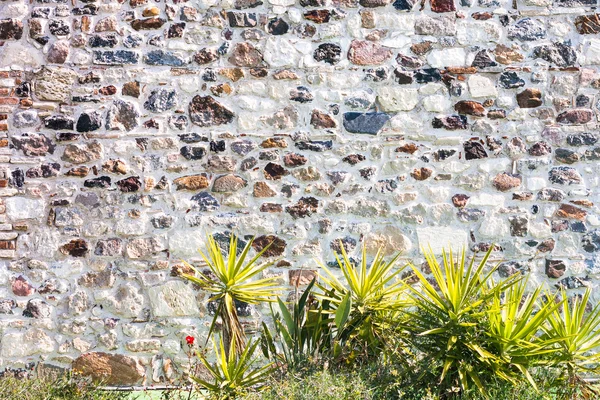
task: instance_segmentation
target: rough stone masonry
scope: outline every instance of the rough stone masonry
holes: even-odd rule
[[[255,250],[273,242],[265,256],[280,258],[269,273],[281,277],[282,284],[305,285],[316,271],[315,257],[329,263],[342,245],[355,256],[365,242],[370,255],[381,245],[387,255],[401,250],[404,258],[421,262],[420,246],[467,248],[478,253],[493,247],[501,276],[531,270],[533,283],[544,282],[576,292],[599,282],[600,260],[598,92],[600,88],[600,21],[596,0],[169,0],[2,0],[0,12],[0,368],[70,368],[105,376],[109,385],[148,384],[173,381],[187,364],[185,336],[205,337],[213,308],[206,295],[181,279],[182,259],[196,262],[206,233],[214,233],[224,245],[232,231],[246,240],[256,235]],[[261,310],[239,304],[248,332],[257,327]]]

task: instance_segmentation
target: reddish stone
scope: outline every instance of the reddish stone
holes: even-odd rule
[[[515,188],[521,186],[522,179],[520,175],[516,175],[505,173],[501,173],[496,176],[493,181],[493,185],[497,190],[502,191],[507,191]]]
[[[535,108],[541,106],[543,103],[541,97],[542,95],[540,90],[533,88],[529,88],[520,93],[517,94],[516,97],[519,107],[524,108]]]
[[[468,201],[471,197],[465,194],[455,194],[452,198],[452,202],[454,206],[458,208],[462,208],[466,206]]]
[[[567,204],[562,204],[556,212],[556,216],[562,218],[575,219],[583,221],[587,217],[587,212],[583,209]]]
[[[433,174],[433,170],[429,168],[423,167],[422,168],[418,168],[413,170],[410,175],[415,179],[419,181],[422,181],[428,179]]]
[[[405,144],[396,148],[395,151],[396,152],[400,152],[404,153],[413,154],[418,150],[418,146],[414,143],[408,143],[406,144]]]
[[[20,275],[12,283],[11,288],[13,293],[17,296],[25,297],[31,295],[36,291],[33,287],[24,277]]]
[[[289,153],[284,156],[284,165],[287,167],[296,167],[300,166],[305,165],[307,161],[306,157],[300,154],[294,153]]]
[[[369,41],[353,40],[351,43],[348,53],[348,58],[353,64],[360,65],[377,65],[381,64],[387,60],[392,56],[392,51],[376,43],[370,42]]]
[[[571,125],[572,124],[584,124],[590,122],[593,116],[592,110],[586,109],[575,109],[571,110],[568,110],[561,113],[555,118],[558,123]]]
[[[167,22],[166,20],[158,17],[152,17],[154,18],[139,19],[133,20],[131,25],[133,29],[137,31],[142,30],[153,30],[159,28]]]
[[[565,271],[566,271],[566,267],[565,263],[561,260],[546,260],[545,271],[547,276],[551,278],[557,279],[564,275]]]
[[[482,104],[478,102],[474,101],[463,100],[456,103],[454,108],[458,113],[463,114],[477,116],[485,116],[485,110]]]
[[[431,10],[434,12],[438,13],[451,12],[456,11],[456,6],[455,8],[454,0],[431,0]]]
[[[313,127],[317,129],[327,129],[336,128],[337,124],[335,120],[328,114],[327,114],[315,109],[312,111],[311,120],[310,122]]]
[[[316,23],[320,24],[321,23],[325,23],[329,22],[331,15],[330,11],[326,9],[322,9],[318,10],[311,10],[304,13],[304,18]]]

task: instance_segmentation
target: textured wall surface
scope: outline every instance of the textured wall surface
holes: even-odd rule
[[[597,98],[600,81],[600,19],[594,12],[597,0],[433,0],[416,3],[412,0],[213,0],[181,1],[5,0],[0,7],[0,368],[16,368],[38,364],[107,371],[113,384],[168,382],[186,361],[185,335],[204,336],[211,316],[206,296],[177,277],[180,259],[195,261],[206,231],[226,242],[228,232],[257,237],[256,250],[273,240],[268,256],[281,258],[271,273],[280,275],[283,283],[306,284],[315,269],[314,257],[330,262],[340,240],[354,256],[365,241],[371,254],[381,244],[389,255],[398,250],[420,262],[419,247],[430,244],[437,251],[449,243],[478,252],[495,243],[494,258],[504,261],[499,274],[531,270],[535,280],[574,290],[593,284],[600,271],[600,221],[597,205],[600,157]],[[249,328],[257,325],[259,310],[241,307]]]

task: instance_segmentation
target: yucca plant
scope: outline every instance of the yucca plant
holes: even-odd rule
[[[273,296],[279,289],[276,277],[255,278],[274,262],[258,263],[258,259],[268,249],[268,245],[250,259],[249,252],[253,243],[250,239],[238,256],[238,238],[232,234],[226,257],[216,241],[211,235],[207,237],[207,254],[201,251],[200,253],[210,269],[211,274],[206,274],[187,263],[185,264],[194,270],[194,275],[183,275],[183,277],[193,282],[212,294],[209,300],[219,303],[209,330],[209,336],[213,333],[216,325],[217,318],[221,317],[223,337],[226,351],[228,353],[231,346],[238,355],[242,353],[246,343],[244,331],[239,319],[235,305],[236,301],[254,304],[273,301]]]
[[[296,369],[310,360],[315,361],[324,350],[326,338],[329,332],[330,316],[323,310],[329,307],[319,302],[311,293],[317,279],[313,279],[298,299],[289,307],[278,297],[278,308],[277,312],[271,305],[271,312],[276,335],[272,335],[267,325],[263,322],[263,329],[261,333],[261,346],[264,356],[276,361],[279,365],[286,369]]]
[[[264,389],[269,376],[273,370],[272,363],[259,367],[253,368],[256,360],[253,356],[259,341],[250,342],[245,346],[240,354],[236,354],[235,349],[237,348],[234,335],[228,351],[226,350],[222,336],[217,344],[213,339],[213,343],[215,350],[216,362],[212,365],[203,354],[198,353],[201,362],[206,368],[213,381],[210,382],[197,377],[192,377],[192,380],[202,388],[208,391],[213,399],[225,400],[234,399],[250,391],[259,391]]]
[[[494,268],[487,268],[487,264],[492,248],[477,264],[474,256],[467,262],[465,250],[456,259],[451,252],[442,252],[443,261],[441,266],[432,251],[424,252],[429,267],[433,276],[433,283],[417,268],[411,265],[420,287],[405,284],[410,292],[412,307],[405,313],[409,316],[400,324],[407,342],[429,362],[429,367],[419,379],[428,380],[433,373],[438,379],[437,389],[442,393],[461,391],[466,391],[473,385],[485,394],[484,381],[493,376],[508,377],[510,369],[499,354],[494,354],[489,344],[487,314],[491,301],[517,282],[519,278],[513,277],[501,282],[490,284]]]
[[[570,386],[580,386],[589,391],[593,390],[583,379],[583,373],[600,373],[600,354],[597,350],[600,346],[600,303],[589,309],[591,291],[589,287],[582,296],[568,297],[565,290],[561,290],[561,307],[554,310],[543,327],[545,333],[544,337],[554,343],[554,350],[551,354],[550,360],[551,364],[563,370]]]
[[[407,303],[401,298],[406,289],[401,279],[396,279],[401,270],[395,267],[400,254],[396,255],[386,262],[380,248],[369,265],[367,259],[366,246],[363,245],[361,262],[357,266],[348,256],[343,245],[340,245],[342,255],[335,253],[337,264],[342,273],[343,281],[324,265],[319,264],[325,274],[320,274],[323,284],[318,285],[321,290],[319,297],[324,301],[329,302],[334,319],[336,334],[333,345],[335,355],[339,354],[345,344],[358,338],[358,343],[368,355],[377,353],[385,339],[383,333],[389,314],[399,310]]]
[[[498,369],[497,374],[505,380],[515,385],[519,384],[523,376],[537,391],[537,387],[530,370],[543,362],[543,356],[554,351],[552,347],[553,342],[540,337],[543,326],[551,315],[561,304],[554,301],[554,296],[550,295],[542,296],[542,286],[538,286],[534,291],[527,291],[527,278],[520,281],[503,292],[496,291],[491,306],[487,311],[487,318],[489,322],[489,328],[488,335],[494,351],[510,369]]]

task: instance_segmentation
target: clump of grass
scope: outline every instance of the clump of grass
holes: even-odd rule
[[[102,390],[88,380],[72,374],[63,374],[54,379],[43,379],[9,376],[0,377],[0,399],[5,400],[78,400],[82,399],[91,400],[124,400],[128,398],[128,393]]]

